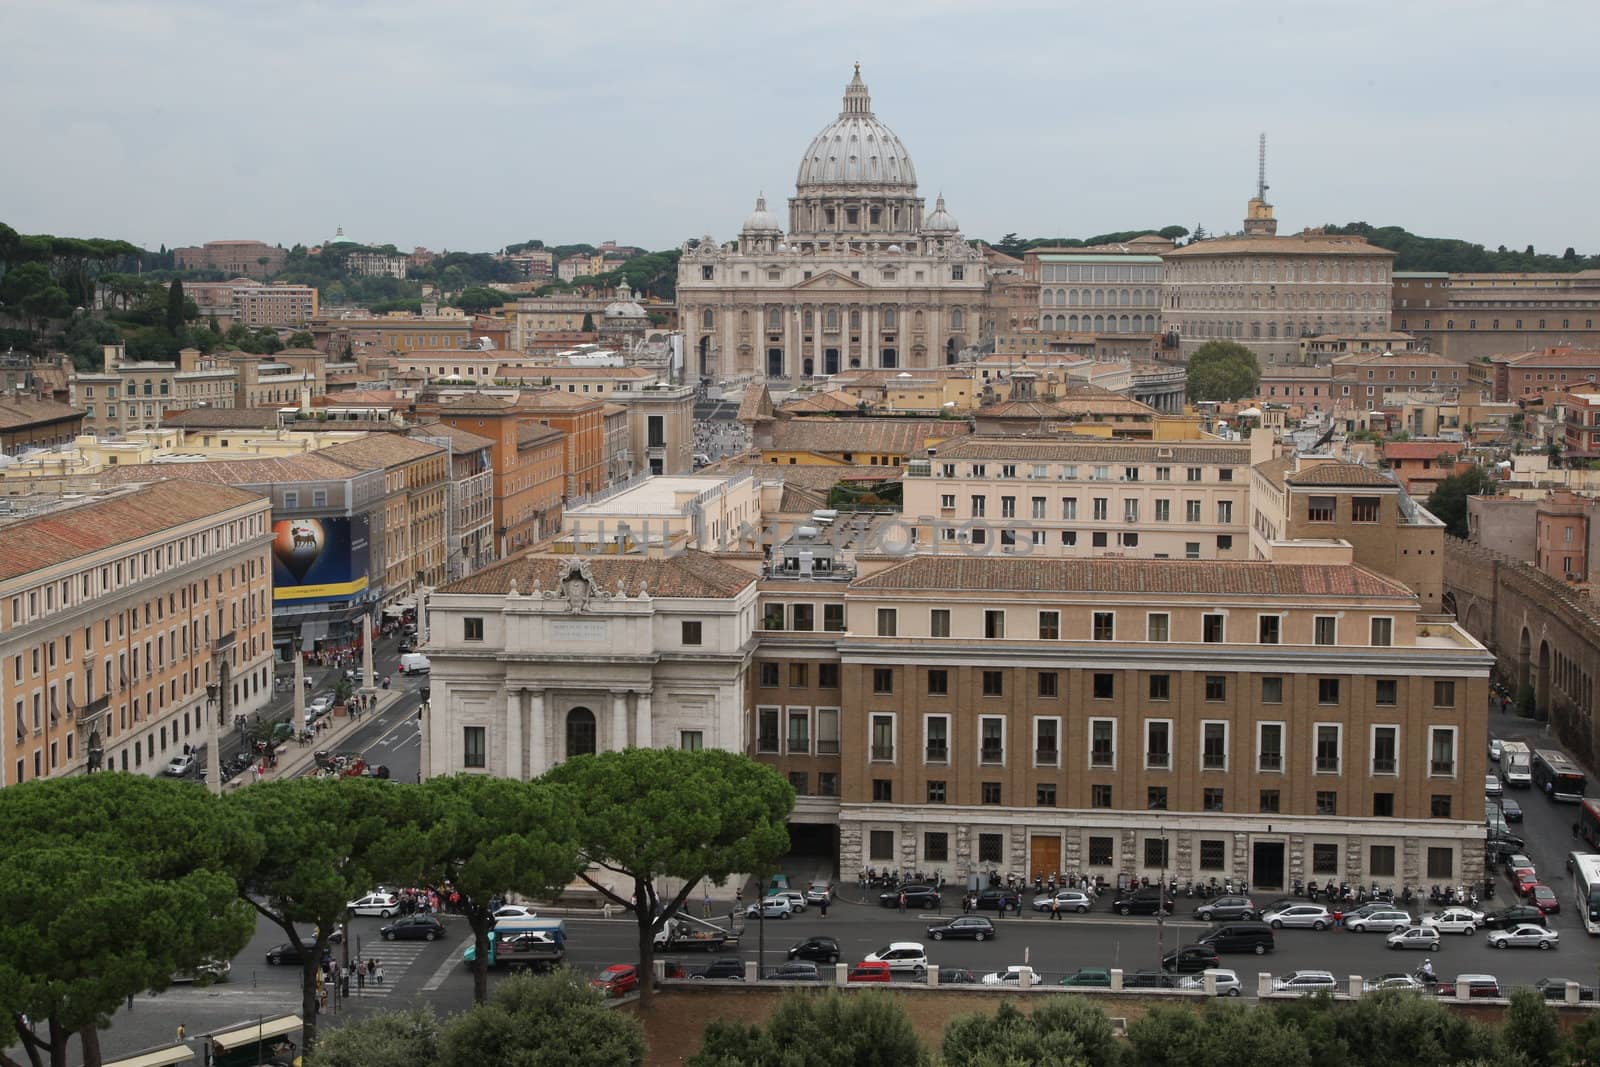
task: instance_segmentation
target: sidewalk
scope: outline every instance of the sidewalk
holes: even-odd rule
[[[378,690],[374,707],[356,717],[346,715],[332,718],[333,726],[328,730],[318,734],[309,742],[290,741],[284,744],[276,766],[267,770],[260,780],[269,781],[294,777],[314,762],[316,751],[334,751],[348,737],[374,717],[386,711],[405,696],[408,691],[404,689]],[[222,786],[225,791],[254,782],[253,772],[247,772],[237,776]]]

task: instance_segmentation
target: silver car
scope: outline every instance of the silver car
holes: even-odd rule
[[[1441,932],[1434,926],[1413,926],[1402,930],[1393,931],[1386,939],[1387,947],[1391,949],[1422,949],[1434,952],[1441,951]]]
[[[1531,947],[1545,950],[1557,947],[1559,943],[1559,935],[1554,931],[1538,925],[1524,923],[1507,930],[1492,931],[1486,938],[1490,947],[1500,949],[1515,947]]]
[[[1415,922],[1409,913],[1398,909],[1380,909],[1359,917],[1346,920],[1346,928],[1355,932],[1373,931],[1380,932],[1391,932],[1412,926]]]
[[[1411,974],[1395,972],[1381,975],[1364,981],[1365,992],[1373,992],[1381,990],[1394,989],[1409,991],[1419,991],[1424,988],[1422,982]]]
[[[1331,972],[1323,970],[1296,970],[1273,982],[1273,991],[1280,993],[1290,993],[1306,995],[1322,992],[1337,992],[1338,982]]]
[[[1046,894],[1033,898],[1032,907],[1035,911],[1050,912],[1052,900],[1056,902],[1059,912],[1087,913],[1092,904],[1087,894],[1076,890],[1059,890],[1052,894]]]
[[[1308,928],[1320,931],[1331,926],[1333,922],[1331,911],[1321,905],[1309,904],[1295,904],[1263,914],[1262,919],[1275,929],[1287,928]]]

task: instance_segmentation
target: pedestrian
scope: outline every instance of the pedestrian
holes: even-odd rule
[[[899,894],[898,901],[899,911],[903,914],[906,910],[906,896],[903,890]]]
[[[357,964],[355,975],[358,993],[364,989],[366,977],[366,969]]]
[[[134,1006],[134,994],[131,992],[127,994],[126,1001],[128,1010],[133,1010]]]
[[[376,985],[381,987],[384,982],[384,978],[383,969],[381,964],[375,964],[374,973],[374,980]]]
[[[1061,920],[1059,898],[1052,897],[1050,904],[1050,918],[1053,920]]]
[[[829,905],[829,900],[827,895],[824,895],[819,902],[819,909],[821,917],[826,917]]]
[[[187,1033],[185,1024],[181,1021],[176,1028],[176,1040],[181,1043],[185,1041]]]
[[[711,917],[711,899],[708,891],[703,895],[703,916],[708,919]]]
[[[366,972],[369,977],[373,976],[377,967],[376,959],[369,958],[366,963]]]

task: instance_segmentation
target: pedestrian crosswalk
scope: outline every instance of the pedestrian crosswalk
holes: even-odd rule
[[[428,942],[375,940],[363,944],[360,949],[361,978],[351,980],[349,993],[350,997],[387,997],[392,993],[402,977],[419,956],[430,946]],[[365,976],[365,965],[368,960],[374,961],[382,971],[382,983],[376,982],[376,976]],[[357,954],[352,952],[352,962],[357,962]]]

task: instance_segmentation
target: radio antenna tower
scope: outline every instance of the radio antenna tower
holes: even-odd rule
[[[1269,187],[1266,180],[1266,146],[1267,138],[1265,132],[1259,134],[1258,163],[1258,198],[1265,201],[1267,191]]]

